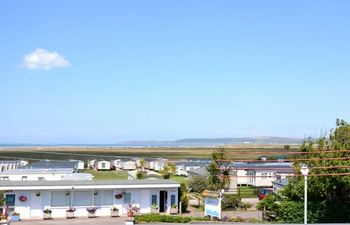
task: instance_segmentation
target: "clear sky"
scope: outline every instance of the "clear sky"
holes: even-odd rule
[[[336,118],[350,119],[350,1],[295,0],[285,1],[207,1],[203,0],[95,1],[62,1],[23,1],[9,0],[0,2],[0,143],[114,143],[126,140],[173,140],[179,138],[269,136],[299,137],[314,136],[335,126]]]

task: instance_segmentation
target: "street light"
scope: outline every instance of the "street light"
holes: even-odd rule
[[[304,177],[304,224],[307,224],[307,177],[309,172],[309,168],[305,165],[303,165],[300,170],[300,171]]]

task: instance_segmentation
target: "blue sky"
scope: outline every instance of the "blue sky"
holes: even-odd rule
[[[0,1],[0,143],[114,143],[126,140],[173,140],[179,138],[269,136],[301,137],[317,135],[334,127],[336,118],[350,119],[349,73],[350,69],[350,1],[207,1],[203,0],[145,1],[35,1]]]

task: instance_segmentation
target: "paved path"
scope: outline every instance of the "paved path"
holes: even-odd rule
[[[249,218],[253,218],[261,220],[262,218],[262,212],[257,210],[256,209],[256,204],[259,200],[256,198],[245,198],[241,200],[243,201],[241,202],[248,202],[253,205],[252,206],[251,208],[246,211],[235,210],[223,211],[222,213],[222,217],[226,217],[230,218],[234,217]],[[192,199],[189,201],[189,205],[188,210],[191,211],[187,214],[183,214],[186,215],[190,216],[203,217],[205,212],[200,209],[191,206],[197,205],[198,201],[196,199]]]
[[[125,219],[128,217],[113,217],[115,218],[110,217],[106,217],[88,218],[78,217],[80,218],[68,219],[62,218],[58,219],[44,220],[28,220],[16,222],[12,222],[11,225],[97,225],[95,224],[102,225],[108,225],[125,224]]]
[[[86,218],[82,217],[71,219],[59,218],[61,219],[43,220],[28,220],[16,222],[12,222],[11,225],[97,225],[95,224],[102,225],[109,225],[124,224],[127,217],[123,216],[124,217],[108,217]],[[224,211],[222,215],[230,218],[234,217],[251,218],[261,219],[261,212],[254,210],[255,207],[253,207],[253,210],[243,211]],[[183,214],[185,216],[192,216],[203,217],[204,213],[202,210],[189,206],[189,213]],[[256,201],[251,199],[249,202],[255,205]],[[195,205],[198,202],[191,200],[190,203]],[[248,202],[247,200],[243,202]]]

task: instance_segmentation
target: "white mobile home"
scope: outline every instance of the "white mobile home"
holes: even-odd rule
[[[121,159],[115,159],[110,161],[111,164],[111,168],[114,169],[121,169],[122,167],[122,163]]]
[[[239,162],[237,163],[233,163],[232,168],[234,173],[233,175],[237,177],[237,185],[246,185],[260,187],[272,187],[272,181],[278,179],[284,178],[294,174],[292,163],[286,162],[272,162],[250,163],[243,163]]]
[[[63,176],[66,174],[71,174],[73,173],[73,169],[52,169],[32,168],[24,168],[20,169],[17,169],[5,171],[0,173],[0,180],[19,181],[38,181],[57,180],[62,180]]]
[[[188,176],[188,174],[186,170],[184,165],[176,165],[176,175],[181,176]]]
[[[95,167],[95,166],[97,159],[93,159],[88,161],[88,166],[90,169],[94,169]]]
[[[4,181],[0,181],[0,190],[4,192],[4,196],[7,201],[10,212],[15,211],[20,213],[20,219],[43,219],[43,209],[51,209],[53,218],[61,218],[66,216],[66,211],[70,206],[75,208],[74,217],[88,217],[87,207],[97,207],[96,216],[109,216],[112,207],[116,207],[119,211],[119,215],[126,215],[129,203],[131,203],[140,209],[140,213],[147,213],[151,212],[151,204],[158,204],[159,212],[170,213],[170,209],[173,204],[178,205],[178,190],[181,185],[174,181],[158,179],[159,180],[121,180],[117,181],[113,180],[103,181],[49,181],[45,182],[33,181],[24,181],[18,182]]]
[[[77,169],[79,170],[83,170],[85,168],[85,164],[84,161],[80,160],[75,160],[73,159],[68,161],[72,162],[76,162],[77,164]]]
[[[97,160],[95,163],[95,169],[98,170],[109,170],[111,169],[111,165],[110,161],[104,160]]]
[[[127,162],[123,162],[122,165],[122,169],[127,170],[135,170],[136,168],[136,162],[134,161],[125,161]]]

